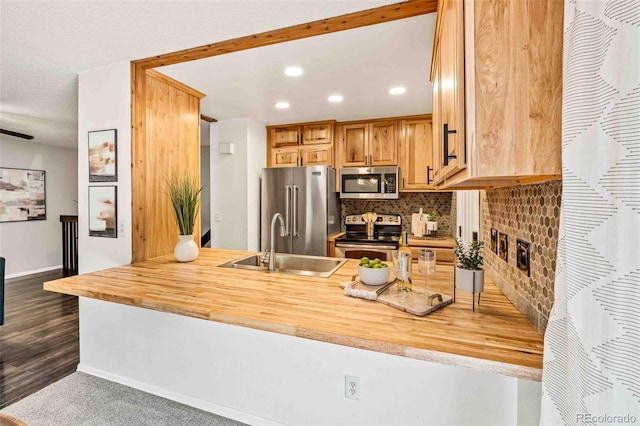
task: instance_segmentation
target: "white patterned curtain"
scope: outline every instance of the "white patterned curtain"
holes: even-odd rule
[[[560,232],[555,287],[555,302],[545,336],[541,425],[606,424],[640,424],[640,0],[565,0],[565,13],[563,92],[563,187]]]

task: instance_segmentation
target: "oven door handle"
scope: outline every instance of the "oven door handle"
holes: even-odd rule
[[[378,250],[397,250],[397,247],[390,245],[372,245],[360,244],[362,245],[354,244],[349,244],[337,243],[336,241],[335,246],[337,248],[355,248],[359,249]]]

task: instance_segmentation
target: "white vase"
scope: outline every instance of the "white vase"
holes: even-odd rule
[[[194,235],[193,234],[189,235],[179,235],[179,241],[174,250],[174,256],[178,262],[190,262],[196,259],[199,253],[199,249],[194,239]]]
[[[469,292],[478,293],[482,292],[484,287],[484,270],[472,270],[461,268],[456,266],[455,271],[455,282],[456,288]]]

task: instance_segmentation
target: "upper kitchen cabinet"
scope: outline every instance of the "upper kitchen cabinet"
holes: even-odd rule
[[[375,121],[366,123],[360,122],[341,125],[342,135],[338,140],[340,155],[340,167],[349,167],[379,166],[388,165],[397,165],[397,121]]]
[[[277,126],[267,126],[268,132],[269,146],[276,148],[286,146],[304,145],[325,144],[331,144],[333,141],[334,121],[329,122],[311,123],[305,123],[293,125]]]
[[[400,123],[399,154],[399,165],[401,180],[400,191],[422,191],[435,190],[433,175],[433,168],[432,123],[430,115],[428,118],[419,119],[403,120]]]
[[[267,167],[278,167],[322,165],[333,166],[333,137],[335,121],[324,121],[322,122],[306,123],[278,126],[267,126]]]
[[[543,0],[535,2],[500,0],[493,1],[439,0],[431,78],[433,85],[433,129],[436,184],[438,188],[486,188],[553,179],[561,176],[561,121],[563,1]]]

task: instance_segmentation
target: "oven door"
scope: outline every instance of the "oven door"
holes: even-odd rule
[[[382,261],[391,261],[392,257],[391,252],[398,249],[393,245],[381,245],[340,243],[336,241],[335,246],[335,256],[339,258],[361,259],[363,257],[367,257],[370,259],[374,259],[378,258]]]

